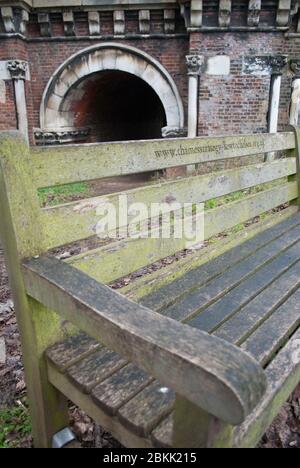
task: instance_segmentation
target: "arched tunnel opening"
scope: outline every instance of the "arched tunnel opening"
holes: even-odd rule
[[[161,130],[166,124],[166,115],[162,102],[154,90],[142,79],[129,73],[116,71],[103,71],[95,74],[81,82],[75,90],[71,91],[72,109],[75,115],[75,127],[90,127],[90,142],[104,142],[151,139],[161,138]]]
[[[157,139],[162,138],[162,128],[167,124],[165,111],[162,102],[151,86],[139,77],[126,72],[114,70],[98,72],[81,81],[78,85],[72,88],[68,94],[64,103],[64,109],[72,114],[74,121],[74,126],[78,128],[90,128],[88,143]],[[99,194],[122,190],[135,187],[162,175],[162,172],[152,172],[103,180],[97,187]]]

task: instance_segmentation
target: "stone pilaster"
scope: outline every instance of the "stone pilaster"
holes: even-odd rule
[[[189,81],[188,90],[188,138],[195,138],[198,132],[198,128],[199,90],[199,79],[202,69],[204,62],[204,57],[200,55],[195,54],[191,54],[186,56],[186,60],[188,72]],[[187,172],[190,173],[194,171],[196,167],[193,165],[187,167]]]
[[[268,119],[268,133],[277,133],[278,129],[279,106],[280,102],[281,84],[283,71],[287,63],[287,56],[275,56],[270,58],[271,75],[270,92],[269,106]],[[265,159],[270,160],[274,159],[274,153],[269,153]]]
[[[16,107],[17,119],[17,127],[19,131],[23,134],[28,143],[28,124],[27,105],[26,100],[25,85],[26,75],[28,67],[28,63],[24,61],[20,60],[12,60],[7,62],[7,68],[10,73],[12,79],[14,83],[15,103]]]
[[[289,123],[292,125],[298,125],[299,120],[300,100],[300,59],[298,60],[292,60],[290,63],[290,68],[294,75],[293,77],[292,84],[291,99],[289,115]]]
[[[187,56],[186,55],[186,60],[188,72],[189,80],[188,113],[188,137],[192,138],[197,136],[198,118],[198,99],[199,83],[199,79],[202,69],[204,62],[204,57],[196,54],[192,54]]]
[[[278,121],[279,109],[280,97],[281,85],[283,70],[287,63],[287,56],[275,56],[270,58],[271,76],[270,93],[269,112],[268,131],[271,133],[277,133],[278,127]]]

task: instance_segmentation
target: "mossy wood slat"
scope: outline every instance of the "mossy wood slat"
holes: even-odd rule
[[[300,328],[291,338],[270,364],[266,370],[266,374],[268,381],[268,389],[262,401],[255,411],[250,415],[242,426],[236,429],[234,446],[244,448],[255,447],[261,439],[266,429],[270,426],[282,407],[298,384],[300,380],[300,356],[299,352],[300,332]]]
[[[270,213],[258,220],[241,231],[236,231],[230,232],[223,238],[221,243],[217,245],[212,238],[203,249],[194,251],[192,255],[184,256],[169,264],[160,269],[152,271],[145,275],[136,278],[127,285],[122,286],[119,291],[124,295],[132,300],[139,302],[153,295],[160,290],[183,277],[188,273],[215,260],[234,249],[242,250],[242,247],[250,240],[269,231],[271,227],[275,230],[284,222],[289,222],[298,215],[299,211],[297,205],[291,205],[285,209],[276,213]],[[156,307],[149,306],[152,310]],[[157,310],[161,308],[159,304]],[[167,301],[166,306],[170,303]]]
[[[270,164],[260,164],[219,172],[204,176],[197,176],[166,182],[115,194],[74,202],[59,206],[43,209],[41,217],[47,233],[47,245],[49,249],[95,235],[97,224],[101,218],[97,208],[109,203],[115,207],[118,221],[119,219],[119,196],[126,196],[128,208],[134,203],[144,203],[149,211],[152,203],[160,203],[169,204],[172,211],[172,203],[200,203],[251,187],[296,174],[296,162],[295,157],[276,161]],[[124,227],[128,224],[122,217],[117,227]],[[128,216],[129,224],[135,216]]]
[[[172,306],[164,310],[164,314],[176,320],[184,320],[207,307],[251,276],[260,269],[263,265],[275,260],[278,256],[280,251],[286,250],[290,248],[300,240],[300,227],[298,226],[292,229],[284,236],[273,241],[265,247],[263,247],[250,257],[242,261],[237,265],[229,269],[222,275],[210,283],[189,294]],[[292,258],[292,262],[297,261],[298,255],[296,258]]]
[[[288,297],[294,293],[300,287],[300,263],[298,262],[266,289],[254,298],[250,303],[243,307],[237,312],[219,328],[214,333],[216,336],[239,345],[253,333],[265,320],[271,316],[274,311],[286,301]]]
[[[267,288],[278,278],[287,271],[299,260],[300,242],[283,253],[269,264],[263,266],[252,276],[223,296],[218,301],[207,307],[197,316],[193,320],[189,321],[189,325],[211,333],[236,313],[241,307],[245,305],[253,298]],[[252,262],[250,258],[249,263]]]
[[[215,416],[234,424],[239,424],[263,395],[265,388],[265,380],[263,372],[256,362],[233,346],[199,331],[171,320],[130,301],[109,288],[94,280],[70,266],[53,258],[43,257],[24,262],[23,270],[26,287],[29,295],[55,310],[66,320],[71,320],[77,327],[138,366],[163,383]],[[193,388],[199,388],[199,392],[195,393]]]
[[[273,355],[294,333],[300,325],[300,290],[298,290],[281,306],[242,344],[241,348],[254,356],[256,360],[264,366],[270,361]]]
[[[124,368],[112,375],[113,376],[103,383],[107,382],[106,386],[100,384],[98,391],[99,397],[94,400],[97,406],[103,407],[99,403],[99,399],[105,398],[105,388],[111,404],[110,397],[116,405],[124,406],[128,398],[131,399],[128,395],[133,396],[135,392],[139,394],[119,412],[124,415],[120,419],[124,425],[137,435],[144,437],[149,435],[151,428],[156,425],[156,421],[161,420],[161,418],[173,408],[175,398],[173,393],[170,394],[169,390],[157,382],[143,391],[138,392],[131,377],[137,376],[139,381],[140,370],[131,365],[134,371],[124,372],[126,368]],[[171,415],[156,429],[152,435],[152,439],[155,445],[169,447],[171,443],[172,428],[173,426]],[[104,405],[105,413],[111,413],[111,406]],[[117,396],[114,395],[114,389],[117,389]],[[140,417],[146,413],[147,413],[147,418]],[[114,414],[116,414],[116,406],[113,406],[114,410]],[[275,384],[271,380],[269,384]],[[129,387],[132,381],[133,387]],[[142,373],[143,378],[146,375]],[[104,389],[104,398],[102,391]]]
[[[256,293],[254,289],[255,284],[260,286],[258,287],[266,287],[260,284],[264,281],[269,281],[275,277],[279,276],[282,272],[280,270],[280,266],[286,270],[296,261],[295,259],[299,258],[299,245],[292,247],[288,253],[286,252],[282,254],[278,266],[272,263],[268,265],[269,274],[273,275],[273,278],[266,278],[266,271],[262,270],[259,275],[252,279],[252,284],[246,285],[243,290],[247,293],[251,293],[254,297]],[[129,413],[128,417],[127,424],[131,424],[131,428],[136,431],[135,416]],[[222,439],[230,436],[230,430],[227,434],[226,430],[222,436],[221,440],[217,440],[213,441],[213,445],[224,444],[224,439]],[[277,343],[276,349],[273,345],[272,351],[273,353],[280,347],[281,343]],[[147,403],[146,401],[141,405],[143,406],[147,405],[151,394],[147,393]],[[172,444],[169,440],[169,443],[163,443],[163,446],[168,446]],[[282,266],[283,262],[283,258],[286,258],[287,263]],[[295,284],[289,295],[295,291]],[[220,303],[219,308],[222,312],[222,303]],[[263,333],[261,339],[263,344]],[[144,431],[145,430],[143,424],[141,423]],[[293,325],[295,326],[299,323],[297,322]],[[297,274],[294,270],[294,276]],[[179,445],[174,444],[177,448]],[[154,413],[155,416],[158,417],[155,412]],[[144,436],[147,433],[143,432]],[[274,260],[278,262],[278,259]],[[286,298],[287,300],[288,296],[287,294]],[[196,421],[193,423],[196,424]],[[131,404],[133,405],[133,401]],[[141,429],[139,426],[139,430]],[[282,295],[282,289],[281,292]],[[178,421],[177,424],[178,427]]]
[[[56,343],[54,346],[47,349],[46,354],[49,361],[53,363],[60,371],[64,372],[69,367],[75,364],[91,354],[95,353],[101,347],[100,343],[81,332],[71,337],[66,341],[60,343]]]
[[[266,372],[268,383],[268,389],[265,396],[262,401],[242,425],[235,429],[234,447],[255,447],[260,440],[266,429],[272,422],[280,409],[298,383],[300,378],[300,360],[296,350],[299,350],[300,330],[298,330],[283,349],[278,354],[267,368]],[[66,376],[51,365],[49,367],[49,377],[52,384],[58,388],[74,402],[89,414],[93,415],[94,419],[100,423],[107,430],[111,433],[122,443],[127,447],[140,447],[144,448],[155,447],[162,447],[169,448],[173,447],[172,440],[174,419],[174,414],[170,413],[164,420],[162,418],[149,437],[141,437],[123,425],[117,417],[113,417],[106,412],[103,412],[95,400],[79,391],[77,387],[72,384]]]
[[[99,383],[112,374],[126,365],[126,360],[116,353],[103,348],[70,367],[67,372],[70,379],[75,382],[84,393],[88,393]]]
[[[94,343],[88,336],[83,333],[79,333],[76,337],[72,337],[66,341],[58,344],[47,351],[47,355],[49,362],[57,368],[60,372],[64,372],[70,381],[84,393],[91,394],[91,396],[96,403],[104,412],[112,415],[116,415],[119,409],[131,400],[153,381],[153,378],[133,364],[128,363],[117,354],[104,348],[96,352],[92,352],[86,357],[86,348],[91,345],[90,340]],[[73,347],[77,341],[80,345],[77,350]],[[67,357],[61,354],[64,349],[67,351]],[[152,400],[151,392],[146,392]],[[148,407],[148,413],[152,409]]]
[[[201,265],[197,267],[193,264],[193,256],[188,258],[190,269],[184,274],[177,279],[172,277],[172,282],[162,287],[156,287],[154,291],[144,297],[139,298],[139,302],[143,305],[157,311],[164,309],[173,304],[187,293],[199,288],[235,265],[254,254],[254,253],[274,240],[288,232],[291,228],[300,223],[300,215],[292,217],[270,229],[265,230],[264,232],[258,233],[250,240],[251,232],[249,228],[238,234],[243,241],[242,243],[236,246],[231,245],[231,249],[220,255],[215,258],[210,258],[207,262],[203,261]],[[136,289],[140,287],[135,280],[132,287]],[[123,288],[121,291],[127,293],[128,288]],[[167,268],[169,276],[172,268]],[[201,257],[205,257],[205,252],[204,250]],[[178,264],[175,264],[176,270],[178,269]],[[265,225],[260,223],[261,228]]]
[[[149,439],[137,436],[135,434],[124,427],[116,416],[114,417],[103,411],[99,405],[97,405],[90,395],[84,393],[73,383],[69,379],[66,374],[60,372],[50,363],[48,367],[48,377],[50,382],[54,387],[59,389],[67,398],[84,411],[100,424],[102,428],[108,432],[124,446],[130,448],[151,448],[152,444]]]
[[[137,435],[144,437],[148,437],[149,435],[165,415],[171,412],[174,405],[175,395],[173,391],[158,382],[153,382],[121,408],[118,412],[118,416],[122,424]]]
[[[77,256],[70,258],[67,262],[95,279],[104,283],[108,283],[163,258],[185,249],[187,245],[186,239],[144,238],[140,239],[128,239],[123,241],[119,241]],[[297,192],[297,182],[290,182],[250,196],[246,198],[212,210],[208,210],[205,214],[204,223],[205,221],[204,230],[205,239],[208,239],[240,223],[244,222],[291,200],[295,199]]]
[[[173,407],[175,399],[173,393],[170,399],[160,395],[170,395],[167,388],[162,387],[158,382],[154,383],[150,388],[140,393],[136,390],[134,376],[139,380],[141,371],[134,366],[129,365],[112,375],[112,377],[103,382],[103,385],[99,384],[98,395],[94,400],[98,407],[103,408],[98,398],[106,400],[108,394],[108,400],[116,415],[116,405],[122,406],[126,403],[128,398],[133,397],[135,392],[140,394],[132,400],[131,404],[125,407],[121,412],[124,412],[126,419],[122,423],[137,435],[148,434],[152,425],[156,426],[154,422],[161,419],[165,413]],[[152,438],[154,445],[162,447],[167,447],[171,446],[171,440],[173,424],[173,415],[171,415],[157,427],[152,434]],[[111,414],[111,406],[104,405],[105,413]],[[269,386],[277,385],[273,376],[273,379],[269,378]],[[147,412],[147,419],[140,417],[141,412]],[[274,367],[272,364],[268,370],[269,374]],[[297,347],[293,347],[294,354],[297,351]],[[145,374],[141,372],[143,380]],[[92,395],[97,391],[97,386]],[[139,382],[142,386],[145,382]],[[129,387],[132,381],[133,387]],[[132,369],[127,371],[127,367]],[[113,394],[116,389],[116,395]],[[157,403],[157,395],[159,400]],[[145,423],[145,419],[149,422]]]
[[[141,142],[128,142],[124,143],[81,145],[59,147],[37,148],[32,150],[31,164],[35,182],[37,188],[47,187],[103,178],[154,171],[175,167],[227,159],[265,153],[273,151],[283,151],[295,149],[295,137],[293,133],[280,133],[238,136],[206,137],[191,139],[154,140]]]
[[[144,389],[153,379],[146,373],[133,364],[128,364],[118,372],[115,373],[93,389],[92,393],[92,397],[97,405],[101,407],[106,412],[112,415],[116,415],[119,409]]]
[[[273,209],[294,199],[295,195],[298,193],[297,184],[294,182],[289,183],[277,186],[268,190],[263,191],[240,200],[233,202],[212,210],[207,211],[205,217],[205,239],[208,239],[231,228]]]
[[[274,358],[271,364],[267,367],[266,372],[268,383],[268,388],[265,396],[262,401],[254,411],[241,426],[237,427],[234,433],[234,442],[230,445],[239,448],[251,448],[256,447],[265,432],[266,428],[270,426],[281,408],[299,382],[300,378],[300,359],[299,352],[300,330],[298,330],[291,338],[288,343],[284,346]],[[172,448],[173,419],[173,414],[163,420],[155,429],[152,434],[152,439],[154,447]]]

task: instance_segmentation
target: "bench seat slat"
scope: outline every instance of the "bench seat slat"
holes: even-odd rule
[[[271,314],[291,296],[300,285],[300,264],[298,261],[296,265],[289,269],[286,273],[281,276],[271,285],[238,311],[233,316],[217,329],[214,333],[218,337],[239,345],[245,341]]]
[[[152,203],[167,203],[173,201],[179,203],[200,203],[251,187],[289,176],[296,173],[296,158],[288,158],[269,163],[248,166],[201,176],[196,176],[169,181],[119,193],[65,204],[60,206],[42,209],[42,223],[46,226],[48,247],[49,249],[90,237],[95,234],[95,228],[99,220],[97,213],[97,207],[104,203],[110,203],[115,207],[117,215],[119,214],[119,195],[126,195],[128,206],[134,203],[144,203],[149,210]],[[117,227],[124,227],[122,220]]]
[[[32,156],[31,160],[35,183],[37,188],[68,184],[75,182],[155,171],[180,166],[228,159],[277,151],[291,150],[295,148],[295,137],[293,133],[246,135],[242,136],[206,137],[194,139],[178,139],[106,144],[77,145],[73,146],[38,148],[32,149]]]
[[[229,250],[216,258],[189,271],[183,276],[156,290],[149,295],[142,297],[139,301],[141,304],[154,310],[159,311],[170,306],[187,293],[199,288],[235,265],[244,260],[279,237],[284,236],[291,229],[300,224],[300,213],[269,229],[268,229],[249,240]]]
[[[240,308],[248,303],[252,299],[271,285],[274,281],[291,268],[298,259],[297,253],[300,251],[300,242],[286,251],[270,263],[264,266],[252,276],[226,294],[218,301],[204,309],[202,313],[189,322],[189,325],[211,333],[236,313]]]
[[[122,407],[118,412],[118,417],[124,426],[133,431],[138,435],[145,437],[147,437],[163,418],[171,412],[175,401],[175,393],[162,385],[156,381],[148,386],[131,400]]]
[[[91,394],[93,399],[96,403],[100,407],[109,414],[116,415],[119,408],[125,404],[154,380],[154,379],[141,370],[136,366],[132,364],[128,364],[110,377],[105,380],[94,388]]]
[[[235,446],[244,448],[256,446],[265,432],[265,429],[270,426],[282,406],[287,400],[299,382],[300,378],[300,362],[299,353],[300,327],[266,369],[266,375],[269,383],[266,395],[258,407],[236,431],[235,438]]]
[[[262,234],[266,236],[266,245],[273,239],[267,232],[276,230],[283,224],[290,222],[291,227],[300,224],[296,221],[291,222],[294,217],[300,216],[299,211],[297,206],[293,204],[281,211],[267,215],[264,219],[250,225],[242,231],[228,233],[222,240],[221,244],[216,247],[214,242],[208,242],[204,249],[196,250],[190,255],[179,258],[172,262],[163,265],[163,268],[148,267],[142,272],[147,273],[139,276],[138,272],[131,277],[135,280],[129,282],[129,284],[120,283],[120,292],[133,301],[138,302],[149,300],[153,297],[153,306],[148,307],[153,310],[160,310],[169,305],[174,303],[173,299],[169,300],[163,301],[164,294],[160,295],[160,291],[162,291],[174,282],[184,278],[189,273],[201,268],[226,254],[232,251],[243,251],[244,246],[254,239]],[[156,306],[156,293],[158,293],[158,306]],[[228,262],[224,271],[231,266]],[[247,255],[240,257],[239,261],[247,257]],[[282,228],[282,232],[286,232],[288,228]],[[258,250],[254,243],[253,251]],[[235,262],[235,254],[233,254],[233,265]],[[179,291],[179,297],[181,297],[181,291]],[[279,237],[277,234],[273,238]],[[177,287],[177,292],[181,288]],[[183,293],[185,294],[185,290],[183,287]],[[220,273],[223,273],[222,267]]]
[[[258,361],[264,366],[269,362],[273,355],[288,339],[300,325],[300,290],[298,290],[281,306],[242,344],[241,348],[248,352]]]
[[[80,332],[80,333],[75,335],[71,337],[66,341],[56,344],[52,347],[48,348],[47,353],[47,357],[59,370],[63,372],[69,367],[75,364],[91,354],[92,354],[98,350],[103,346],[95,340],[84,333]]]
[[[300,227],[297,226],[285,235],[262,248],[255,254],[239,263],[238,265],[228,269],[225,273],[210,283],[201,287],[185,297],[172,306],[164,310],[164,314],[176,320],[185,320],[199,312],[217,300],[225,294],[240,284],[256,272],[264,265],[274,260],[278,257],[279,253],[290,248],[300,240]],[[292,261],[296,261],[297,258],[293,258]]]
[[[85,358],[78,363],[70,367],[67,372],[68,373],[68,377],[78,385],[83,392],[88,393],[99,383],[118,370],[123,368],[126,364],[126,360],[122,358],[116,353],[103,348],[99,351]]]
[[[186,243],[185,239],[161,239],[150,238],[148,239],[129,239],[113,243],[108,245],[71,258],[67,262],[97,280],[104,283],[108,283],[116,279],[120,278],[156,261],[166,257],[186,248]],[[246,198],[212,210],[208,210],[205,215],[205,240],[228,229],[285,203],[296,198],[298,193],[297,182],[290,182],[250,196]]]

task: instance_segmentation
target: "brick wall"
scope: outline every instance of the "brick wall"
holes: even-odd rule
[[[107,40],[133,46],[147,53],[157,60],[169,71],[177,86],[187,114],[187,91],[188,81],[185,58],[189,51],[196,52],[207,57],[222,54],[229,55],[231,60],[231,71],[229,76],[202,76],[199,94],[199,135],[260,132],[266,130],[270,78],[266,76],[252,76],[242,74],[243,55],[287,54],[292,58],[300,56],[300,38],[287,39],[283,32],[257,32],[247,33],[237,32],[191,33],[190,40],[182,34],[183,26],[182,21],[177,24],[176,37],[156,37],[108,38]],[[52,27],[53,34],[51,40],[45,38],[41,40],[39,27],[33,15],[28,26],[28,37],[26,41],[19,38],[1,39],[0,46],[0,60],[15,58],[26,60],[30,62],[31,81],[26,83],[26,93],[28,105],[29,130],[32,143],[33,127],[40,127],[39,114],[43,92],[51,76],[60,65],[72,55],[85,48],[106,41],[86,38],[88,31],[86,21],[76,20],[76,37],[63,37],[64,30],[60,15],[53,16]],[[0,123],[0,130],[16,128],[16,120],[12,82],[5,81],[5,103],[1,102]],[[287,123],[290,94],[291,76],[285,74],[283,78],[280,108],[280,129],[284,129]],[[112,14],[103,12],[102,35],[113,34]],[[133,34],[137,32],[138,26],[137,13],[127,12],[127,30]],[[150,31],[161,34],[163,31],[161,14],[154,13]]]
[[[199,135],[261,132],[267,130],[267,117],[270,83],[270,76],[256,76],[243,74],[243,57],[254,55],[270,55],[285,54],[292,58],[300,57],[300,38],[286,39],[282,33],[195,33],[191,35],[190,45],[191,50],[207,57],[222,54],[229,55],[231,60],[231,71],[229,76],[218,77],[205,75],[201,77],[199,95]],[[280,107],[279,126],[280,130],[284,129],[288,122],[288,115],[292,77],[288,73],[283,76]]]

